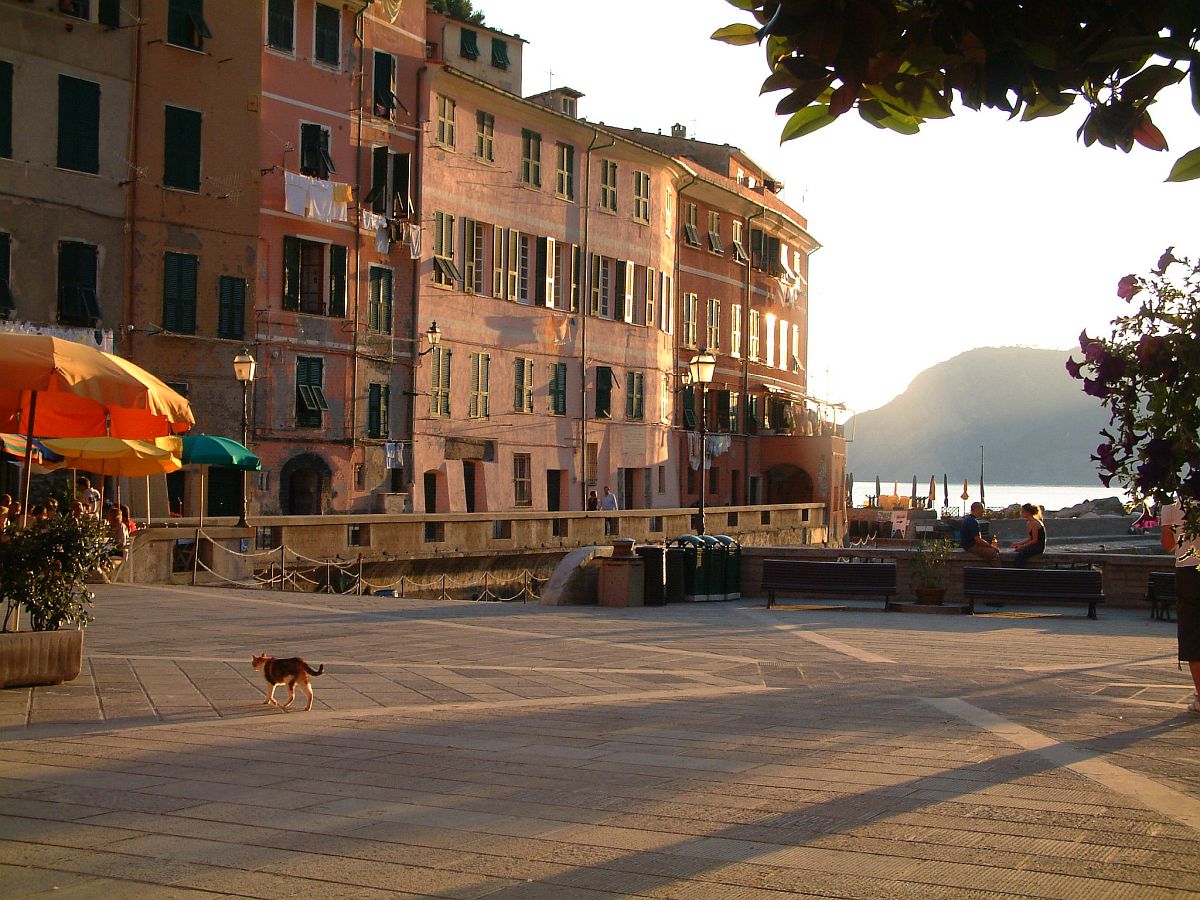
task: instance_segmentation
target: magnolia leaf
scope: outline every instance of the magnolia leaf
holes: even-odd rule
[[[1125,81],[1121,86],[1121,98],[1127,101],[1153,97],[1164,87],[1177,83],[1182,80],[1185,74],[1183,70],[1171,66],[1155,65],[1144,69]]]
[[[833,76],[829,75],[822,79],[812,81],[802,82],[796,85],[790,94],[778,102],[775,112],[780,115],[788,115],[808,106],[817,100],[829,86]]]
[[[871,99],[859,102],[859,113],[862,118],[876,127],[891,130],[901,134],[910,135],[919,133],[920,120],[899,112],[877,100]]]
[[[1193,180],[1200,177],[1200,146],[1185,154],[1176,161],[1166,180],[1168,182],[1180,182]]]
[[[1040,93],[1033,103],[1026,105],[1021,117],[1021,121],[1026,122],[1037,118],[1057,116],[1071,107],[1073,98],[1067,94],[1061,94],[1054,98]],[[1064,104],[1055,101],[1065,97],[1068,101]]]
[[[830,114],[828,106],[818,105],[805,108],[792,115],[782,130],[780,141],[781,144],[785,142],[811,133],[835,121],[835,117]]]
[[[752,45],[758,43],[757,31],[753,26],[740,23],[726,26],[717,30],[710,36],[712,40],[719,41],[738,46]]]
[[[953,112],[949,102],[937,91],[934,79],[938,76],[929,77],[913,75],[895,75],[876,85],[864,85],[867,91],[879,101],[904,115],[918,119],[939,119],[951,117]]]
[[[1086,59],[1090,63],[1124,63],[1141,56],[1157,55],[1167,58],[1185,58],[1190,55],[1190,50],[1186,43],[1165,38],[1138,36],[1112,38]]]
[[[798,84],[799,80],[786,70],[777,70],[764,80],[760,89],[760,96],[775,91],[793,88]]]

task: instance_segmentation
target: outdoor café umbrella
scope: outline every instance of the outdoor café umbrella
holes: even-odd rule
[[[969,497],[968,479],[964,479],[963,487],[963,491],[961,496],[961,500],[966,501]]]
[[[140,477],[177,471],[183,464],[178,455],[149,441],[128,440],[112,437],[90,437],[85,438],[47,439],[42,442],[46,448],[62,457],[61,461],[45,464],[50,469],[71,468],[106,476]]]
[[[929,508],[933,510],[936,506],[936,481],[935,476],[931,476],[928,499],[929,499]]]
[[[943,479],[943,494],[944,506],[949,507],[950,498],[948,486],[948,474],[944,472]]]
[[[915,474],[912,479],[912,484],[910,496],[910,505],[915,506],[917,497],[917,477]]]
[[[204,479],[205,467],[210,465],[254,471],[261,469],[261,460],[241,443],[225,437],[206,435],[187,435],[182,438],[182,459],[184,465],[201,465],[200,496],[200,521],[203,526],[204,508]]]

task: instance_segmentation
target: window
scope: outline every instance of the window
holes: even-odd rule
[[[760,347],[760,311],[752,309],[749,313],[749,339],[748,356],[749,360],[756,361],[759,359]]]
[[[742,306],[738,304],[731,306],[730,351],[732,356],[737,357],[741,355],[742,337]]]
[[[669,421],[671,406],[671,395],[670,378],[667,373],[662,373],[660,387],[660,398],[659,421],[665,422]]]
[[[468,414],[470,418],[488,418],[490,414],[489,388],[490,376],[490,354],[480,353],[470,353],[471,382],[469,409]]]
[[[740,219],[735,219],[732,223],[732,245],[734,250],[735,260],[739,263],[747,263],[749,260],[744,244],[744,224]]]
[[[549,387],[550,415],[566,416],[567,378],[567,366],[565,362],[550,364],[550,383]]]
[[[688,430],[696,429],[696,418],[695,387],[688,385],[682,389],[681,395],[682,401],[683,427]],[[689,466],[688,471],[692,472]]]
[[[533,413],[533,388],[534,364],[532,359],[519,357],[514,360],[514,411],[526,413]]]
[[[696,347],[697,333],[697,295],[693,293],[686,293],[683,297],[683,327],[682,340],[685,346]]]
[[[57,166],[63,169],[98,174],[99,166],[100,85],[61,74],[58,79],[59,95],[57,148]]]
[[[383,118],[391,118],[397,105],[395,94],[396,66],[396,59],[392,54],[376,50],[374,54],[373,63],[372,98],[372,111],[375,116]]]
[[[793,324],[791,334],[791,364],[793,372],[798,373],[802,371],[804,367],[801,362],[800,339],[800,326],[797,324]]]
[[[438,94],[436,100],[436,141],[444,146],[451,148],[455,147],[455,123],[456,105],[455,100],[444,95]]]
[[[576,98],[563,96],[560,103],[562,113],[573,118],[577,118],[577,102]]]
[[[734,433],[738,431],[738,420],[740,401],[740,395],[736,392],[728,392],[726,403],[727,409],[725,410],[726,418],[723,422],[729,432]]]
[[[335,67],[340,65],[340,36],[341,18],[340,9],[319,3],[315,7],[313,56],[316,61]]]
[[[476,158],[493,163],[495,159],[494,144],[494,116],[484,111],[477,111]]]
[[[0,320],[8,319],[15,311],[15,305],[10,288],[10,267],[11,239],[9,234],[0,233]]]
[[[193,334],[196,329],[196,305],[198,266],[198,257],[190,254],[168,252],[164,254],[162,323],[165,330],[178,333]]]
[[[484,270],[485,266],[486,230],[489,226],[474,220],[464,219],[464,247],[465,253],[463,274],[465,290],[469,293],[482,294],[484,290]]]
[[[294,40],[295,0],[269,0],[267,14],[267,44],[271,48],[289,53],[294,52]]]
[[[434,348],[431,356],[432,360],[430,389],[431,405],[430,412],[432,416],[449,417],[450,413],[451,365],[452,351],[441,346]]]
[[[644,306],[644,324],[648,326],[654,326],[658,301],[656,295],[658,280],[656,271],[652,268],[646,268],[645,273]]]
[[[284,236],[284,249],[283,308],[309,314],[342,317],[346,316],[346,278],[347,248],[340,245],[329,245],[292,236]]]
[[[392,334],[393,308],[393,273],[390,269],[374,266],[369,266],[369,287],[368,326],[371,331],[384,334]]]
[[[710,210],[708,213],[708,239],[710,251],[714,253],[722,254],[724,249],[720,235],[720,212]]]
[[[541,134],[527,129],[522,129],[522,161],[521,180],[523,184],[535,187],[541,187]]]
[[[642,420],[644,416],[644,372],[627,372],[626,379],[626,418],[633,420]]]
[[[778,368],[786,372],[789,367],[788,353],[789,323],[785,320],[779,320]]]
[[[328,179],[331,173],[337,172],[330,155],[330,129],[317,124],[302,123],[300,127],[300,170],[302,174],[321,179]]]
[[[86,20],[90,19],[89,3],[88,0],[59,0],[59,11],[66,15]]]
[[[617,212],[617,187],[618,167],[616,162],[609,160],[601,160],[601,194],[600,207],[613,212]]]
[[[514,505],[519,506],[532,506],[532,499],[531,454],[525,453],[513,453]]]
[[[567,200],[574,200],[574,184],[575,172],[574,145],[558,142],[556,146],[556,195]]]
[[[664,232],[667,237],[671,237],[673,229],[673,211],[674,195],[672,189],[666,188],[664,195]]]
[[[493,227],[492,270],[492,297],[503,298],[506,284],[506,265],[504,259],[507,247],[504,228],[499,227]]]
[[[765,364],[769,367],[775,367],[776,315],[768,313],[765,318],[765,327],[766,347]]]
[[[537,237],[536,269],[536,304],[553,308],[561,305],[561,285],[557,276],[558,270],[561,265],[563,256],[562,249],[553,238]]]
[[[392,153],[386,145],[372,149],[372,175],[371,188],[363,199],[363,204],[368,204],[373,211],[389,218],[409,216],[413,208],[411,198],[410,182],[411,162],[410,153]]]
[[[371,383],[368,387],[368,411],[367,434],[368,438],[387,440],[390,435],[389,417],[390,385],[378,383]]]
[[[748,395],[746,398],[746,431],[751,434],[756,433],[759,427],[762,423],[760,407],[760,397],[756,395]]]
[[[434,252],[434,268],[433,277],[434,283],[451,286],[456,282],[462,281],[461,275],[454,261],[454,239],[455,217],[440,211],[435,213]]]
[[[242,340],[244,335],[246,279],[222,275],[218,281],[218,336],[227,339]]]
[[[98,258],[98,248],[94,245],[75,242],[60,242],[59,247],[58,272],[58,320],[60,324],[90,326],[95,326],[102,318],[96,291]]]
[[[673,290],[673,277],[664,271],[661,275],[662,287],[660,294],[660,310],[659,325],[661,330],[668,334],[674,334],[675,326],[675,296]]]
[[[491,42],[492,46],[492,66],[501,69],[508,69],[510,65],[507,49],[507,44],[502,38],[493,37]]]
[[[634,207],[633,216],[635,220],[648,224],[650,217],[650,176],[647,172],[634,171]]]
[[[460,56],[470,60],[476,60],[479,56],[479,51],[476,31],[466,28],[460,28]]]
[[[698,247],[701,244],[698,230],[698,209],[696,204],[688,202],[685,206],[685,219],[684,224],[685,240],[687,244]]]
[[[607,366],[596,366],[596,385],[595,418],[611,418],[611,397],[614,384],[614,376],[611,368]]]
[[[201,144],[201,129],[202,117],[201,112],[167,105],[165,109],[163,186],[195,192],[200,190]]]
[[[707,301],[706,320],[706,347],[711,352],[716,353],[720,347],[720,299],[711,298]]]
[[[322,427],[322,412],[329,410],[323,390],[323,360],[318,357],[308,357],[298,356],[296,363],[296,383],[297,387],[296,406],[296,427],[317,428]]]
[[[612,314],[611,297],[611,260],[599,254],[592,254],[591,291],[591,302],[590,311],[592,315],[611,319]]]
[[[585,447],[584,478],[586,486],[594,486],[598,484],[598,472],[599,466],[598,462],[599,452],[599,448],[598,444],[588,442]]]
[[[633,323],[635,283],[635,267],[633,262],[618,260],[614,264],[616,275],[616,288],[615,295],[616,303],[615,318],[629,323]]]
[[[173,45],[195,50],[202,50],[204,39],[213,37],[203,18],[203,0],[169,0],[167,15],[167,42]]]
[[[13,66],[11,62],[0,61],[0,157],[7,158],[12,158],[13,154],[12,143],[13,75]]]

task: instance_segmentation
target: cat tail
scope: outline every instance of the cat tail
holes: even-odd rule
[[[305,668],[310,675],[314,676],[318,676],[322,674],[324,670],[324,666],[322,663],[316,670],[306,663],[304,663]]]

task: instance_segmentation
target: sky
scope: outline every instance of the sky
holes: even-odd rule
[[[683,123],[692,138],[738,146],[786,186],[781,198],[807,218],[809,231],[821,245],[810,264],[809,392],[858,413],[879,407],[904,391],[919,372],[976,347],[1005,345],[1070,350],[1085,327],[1091,335],[1108,335],[1110,321],[1126,308],[1114,293],[1120,276],[1148,271],[1168,245],[1182,255],[1200,255],[1194,212],[1200,205],[1200,183],[1164,184],[1174,159],[1200,144],[1200,117],[1192,112],[1185,80],[1151,111],[1172,149],[1160,154],[1136,146],[1130,155],[1098,146],[1086,148],[1074,138],[1085,111],[1081,104],[1052,119],[1021,124],[996,111],[961,111],[952,119],[927,123],[918,135],[902,136],[873,128],[852,113],[812,135],[780,145],[779,134],[785,120],[773,112],[781,93],[758,96],[767,68],[760,47],[733,47],[709,39],[715,29],[749,17],[723,0],[475,0],[488,25],[524,38],[524,94],[564,85],[583,92],[578,114],[594,122],[668,132],[673,123]],[[980,372],[980,390],[998,387]]]

